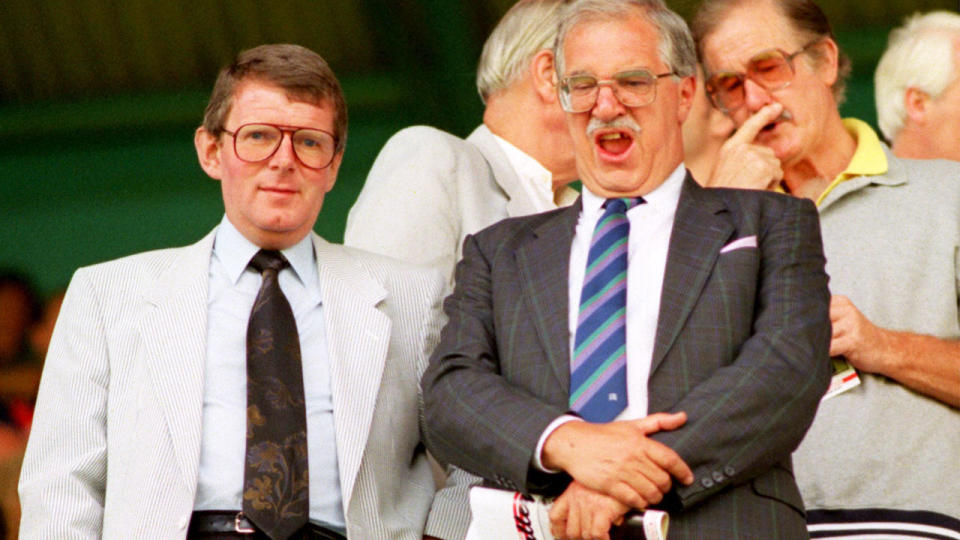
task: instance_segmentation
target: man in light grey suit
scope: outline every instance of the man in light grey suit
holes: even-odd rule
[[[349,216],[345,234],[345,244],[438,268],[452,283],[455,263],[460,259],[463,237],[507,217],[525,215],[569,205],[576,199],[577,192],[566,185],[576,178],[572,147],[553,84],[553,46],[562,0],[520,0],[506,13],[485,43],[478,67],[477,88],[486,106],[482,124],[465,140],[431,127],[419,126],[404,129],[393,136],[382,149]]]
[[[960,531],[960,483],[943,481],[944,471],[956,470],[960,446],[960,430],[943,427],[960,425],[960,213],[960,164],[944,160],[914,160],[897,158],[864,121],[841,117],[838,109],[849,64],[836,43],[826,16],[812,0],[708,0],[702,4],[693,24],[712,100],[740,127],[773,105],[782,113],[758,132],[752,144],[772,150],[781,164],[784,178],[773,189],[817,202],[831,286],[832,356],[842,356],[859,371],[860,385],[823,401],[810,431],[794,456],[797,479],[807,507],[811,533],[827,536],[869,526],[912,535],[920,526],[933,535],[956,536]],[[898,467],[909,462],[909,471]]]
[[[78,270],[68,290],[47,358],[21,480],[22,538],[265,538],[260,523],[240,509],[273,504],[245,483],[247,429],[260,418],[248,400],[246,329],[262,277],[247,263],[269,252],[290,264],[279,271],[278,280],[298,330],[304,394],[298,405],[305,413],[308,501],[297,521],[305,524],[289,538],[419,539],[423,537],[462,538],[469,513],[453,486],[437,494],[418,428],[421,408],[418,380],[439,332],[439,301],[447,286],[440,276],[384,257],[328,243],[312,232],[325,195],[334,185],[347,133],[347,111],[340,86],[322,57],[297,45],[266,45],[245,51],[221,73],[194,142],[202,169],[221,184],[226,214],[218,227],[195,245],[140,254]],[[297,391],[289,385],[262,397],[292,395]]]
[[[444,303],[449,320],[423,380],[428,447],[439,460],[456,464],[502,488],[538,493],[560,493],[550,512],[553,533],[562,538],[609,538],[611,524],[621,524],[628,510],[658,506],[670,512],[670,539],[807,539],[802,502],[791,471],[790,455],[805,433],[828,382],[828,291],[816,212],[811,202],[759,191],[701,188],[684,169],[681,127],[694,99],[695,52],[685,22],[658,0],[581,0],[573,2],[559,32],[556,54],[560,96],[575,145],[578,171],[585,187],[580,202],[568,208],[503,221],[467,238],[454,292]],[[642,530],[628,529],[626,538],[644,538]]]

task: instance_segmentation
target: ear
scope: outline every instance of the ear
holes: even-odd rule
[[[681,124],[684,122],[692,107],[696,91],[696,76],[692,75],[683,78],[679,81],[678,86],[679,93],[678,98],[678,119]]]
[[[914,87],[908,87],[904,94],[904,106],[906,117],[915,123],[923,124],[926,120],[927,106],[931,97],[926,92]]]
[[[832,87],[838,79],[839,69],[839,50],[838,46],[834,40],[830,38],[825,38],[822,42],[816,45],[820,50],[820,57],[815,57],[815,69],[818,75],[826,85]]]
[[[557,101],[557,97],[555,81],[555,73],[553,52],[548,49],[543,49],[536,53],[531,61],[530,67],[532,84],[540,99],[548,103],[553,103]]]
[[[326,170],[327,175],[324,180],[325,183],[323,187],[324,193],[329,193],[334,186],[342,160],[344,151],[341,151],[334,156],[333,160]]]
[[[221,178],[221,167],[222,161],[221,150],[222,146],[219,138],[214,136],[201,126],[195,131],[195,146],[201,168],[213,179],[218,180]]]

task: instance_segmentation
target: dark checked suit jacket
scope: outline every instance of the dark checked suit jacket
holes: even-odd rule
[[[682,190],[671,235],[649,383],[649,412],[686,411],[689,421],[680,429],[651,436],[679,453],[697,477],[692,486],[675,486],[663,503],[671,514],[670,539],[807,538],[802,502],[792,474],[790,455],[808,428],[829,379],[829,299],[817,212],[811,201],[757,191],[700,188],[688,175]],[[531,461],[538,439],[551,421],[567,411],[569,385],[568,266],[571,243],[581,206],[579,202],[570,208],[503,221],[465,239],[463,260],[457,268],[455,292],[444,303],[449,320],[423,380],[428,446],[441,461],[454,463],[500,487],[528,492],[557,492],[570,480],[564,475],[548,475],[532,468]],[[757,247],[744,239],[736,250],[723,247],[754,235]]]

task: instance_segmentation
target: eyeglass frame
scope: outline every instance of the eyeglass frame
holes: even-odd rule
[[[770,51],[776,51],[782,55],[791,74],[790,79],[780,86],[774,87],[768,87],[761,82],[748,76],[748,72],[722,71],[704,77],[704,89],[711,103],[718,109],[725,113],[743,106],[742,104],[732,109],[724,106],[718,103],[714,92],[710,91],[709,81],[719,74],[735,75],[740,82],[740,85],[744,87],[744,104],[746,100],[745,82],[748,78],[759,86],[770,92],[781,90],[788,87],[793,81],[796,74],[796,70],[793,64],[794,59],[801,54],[824,41],[825,37],[818,37],[805,45],[793,53],[788,53],[781,49],[775,47],[762,50],[751,56],[747,63],[748,66],[759,56]]]
[[[247,163],[259,163],[268,160],[273,157],[282,145],[284,136],[290,133],[291,148],[295,157],[300,164],[305,167],[312,170],[322,170],[328,167],[332,164],[340,150],[338,137],[332,133],[326,130],[311,127],[282,125],[263,122],[249,122],[239,126],[232,132],[224,128],[221,132],[230,135],[233,140],[233,150],[238,159]],[[281,136],[273,150],[265,157],[259,160],[250,160],[242,158],[237,150],[237,139],[236,134],[246,127],[252,125],[259,125],[271,127],[281,131]],[[334,150],[329,161],[324,165],[320,167],[314,167],[306,164],[300,157],[293,142],[295,133],[302,130],[309,130],[323,133],[331,137],[334,143]]]
[[[655,101],[657,96],[657,87],[656,83],[663,78],[670,76],[681,77],[675,70],[659,74],[655,74],[646,69],[632,69],[615,73],[611,78],[605,79],[599,79],[592,75],[587,74],[566,76],[561,79],[557,87],[559,99],[562,108],[565,112],[577,114],[589,111],[595,107],[599,97],[600,87],[605,85],[610,86],[613,94],[619,103],[625,107],[631,108],[642,107],[649,105]],[[618,82],[617,77],[621,75],[630,73],[644,73],[653,79],[651,98],[645,103],[634,105],[628,105],[622,101],[615,86]],[[568,90],[563,90],[568,87],[571,78],[589,76],[595,80],[595,94],[591,106],[582,110],[572,110],[571,96]]]

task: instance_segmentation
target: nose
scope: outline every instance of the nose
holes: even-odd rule
[[[285,132],[282,133],[279,146],[270,159],[270,167],[278,169],[292,168],[297,160],[293,146],[293,133]]]
[[[608,121],[626,113],[625,108],[617,97],[611,85],[601,85],[598,89],[598,93],[595,105],[591,114],[600,120]]]
[[[748,78],[744,79],[744,94],[745,106],[751,114],[754,113],[763,107],[773,102],[773,99],[770,92],[759,84]]]

